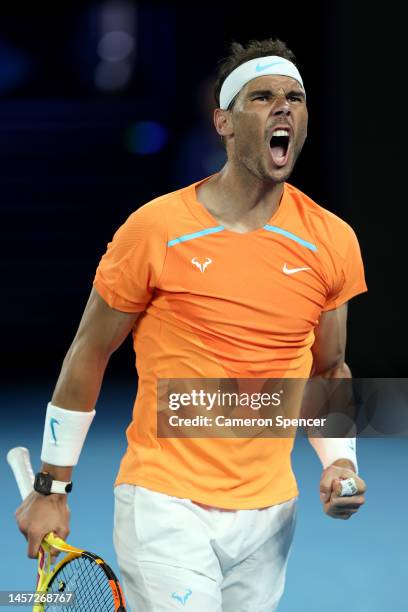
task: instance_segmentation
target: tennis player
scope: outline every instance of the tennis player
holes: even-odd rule
[[[298,491],[291,465],[292,438],[156,437],[157,385],[158,379],[351,377],[345,361],[347,302],[366,288],[359,244],[351,227],[287,182],[306,139],[308,118],[305,88],[292,52],[278,39],[231,45],[231,53],[220,66],[216,89],[215,129],[224,142],[228,161],[219,173],[150,202],[136,210],[116,232],[97,268],[93,288],[77,333],[65,359],[46,417],[42,453],[42,468],[33,491],[16,512],[19,527],[28,539],[28,555],[35,558],[43,535],[52,530],[65,539],[70,529],[66,490],[88,431],[108,360],[132,330],[140,382],[131,423],[127,430],[128,448],[122,460],[115,485],[114,541],[129,608],[141,612],[175,610],[241,612],[270,612],[276,610],[284,589],[285,573],[294,530]],[[364,502],[365,482],[358,476],[354,439],[310,439],[324,466],[319,491],[325,514],[347,520]],[[347,497],[338,495],[340,481],[352,478]]]

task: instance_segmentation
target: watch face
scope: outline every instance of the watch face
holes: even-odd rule
[[[34,485],[34,489],[38,492],[42,493],[43,494],[49,494],[51,489],[52,481],[52,477],[48,474],[39,472],[36,476]]]

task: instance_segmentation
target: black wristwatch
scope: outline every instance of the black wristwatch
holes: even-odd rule
[[[34,486],[34,490],[44,495],[49,495],[53,493],[65,494],[71,492],[73,486],[73,482],[65,482],[59,481],[54,479],[52,475],[46,472],[39,472],[35,475]]]

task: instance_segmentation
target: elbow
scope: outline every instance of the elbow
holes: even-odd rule
[[[327,379],[346,378],[352,378],[352,374],[350,369],[348,365],[343,361],[335,364],[330,367],[320,368],[313,366],[312,370],[311,377],[319,377]]]

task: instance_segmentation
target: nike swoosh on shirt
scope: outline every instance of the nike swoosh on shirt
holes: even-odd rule
[[[294,274],[301,271],[311,270],[312,269],[308,267],[294,268],[288,268],[286,264],[287,263],[285,263],[282,269],[283,272],[288,275]]]

